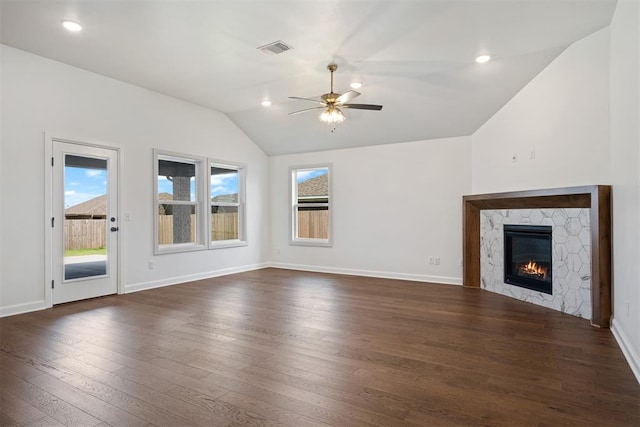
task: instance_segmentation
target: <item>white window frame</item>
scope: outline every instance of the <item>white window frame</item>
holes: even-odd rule
[[[208,204],[203,202],[203,194],[205,189],[203,181],[203,166],[208,163],[206,158],[194,156],[154,149],[153,153],[154,165],[153,169],[154,177],[154,219],[153,223],[154,245],[154,255],[206,250],[207,246],[205,236],[208,229],[205,224],[206,210]],[[193,205],[196,216],[195,242],[159,245],[159,208],[160,204],[158,188],[159,164],[159,160],[164,160],[188,163],[193,163],[195,166],[195,201],[173,201],[167,204],[180,205]]]
[[[209,244],[209,249],[216,249],[241,246],[245,246],[248,244],[246,236],[246,216],[245,212],[246,202],[246,174],[247,166],[244,164],[218,160],[214,159],[208,159],[208,163],[207,174],[208,178],[207,195],[208,204],[207,213],[207,237]],[[211,239],[211,210],[212,206],[234,206],[238,208],[238,239],[220,240],[215,241]],[[211,167],[215,167],[224,169],[235,170],[238,172],[238,202],[213,202],[210,191]]]
[[[333,166],[330,162],[325,164],[320,164],[296,166],[289,167],[290,207],[290,245],[312,246],[333,247],[333,201],[332,194]],[[299,206],[298,201],[297,190],[296,173],[303,171],[316,170],[318,169],[328,169],[328,195],[326,203],[321,203],[305,204],[306,207],[320,207],[327,206],[328,210],[328,239],[310,238],[298,238],[298,210]]]

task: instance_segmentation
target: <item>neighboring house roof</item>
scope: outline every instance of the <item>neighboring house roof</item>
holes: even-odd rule
[[[233,193],[231,194],[225,194],[216,196],[211,199],[213,202],[230,203],[237,203],[238,201],[238,193]]]
[[[103,195],[65,209],[65,218],[106,218],[106,195]]]
[[[170,193],[163,192],[158,194],[158,198],[160,202],[165,201],[169,201],[173,200],[173,195]],[[167,213],[165,207],[165,205],[161,204],[160,203],[159,210],[159,215],[166,215]]]
[[[158,198],[160,202],[165,201],[172,201],[173,199],[173,195],[170,193],[164,192],[158,194]]]
[[[106,218],[106,195],[102,195],[84,202],[65,209],[65,217],[69,219],[75,218],[82,219],[101,219]],[[159,201],[168,201],[172,200],[172,194],[164,192],[159,194]],[[161,215],[164,211],[163,206],[160,207]]]
[[[328,174],[324,174],[319,176],[303,181],[298,184],[298,197],[307,199],[314,197],[322,197],[326,198],[328,195]]]
[[[65,209],[65,217],[69,219],[73,218],[84,219],[101,219],[106,218],[106,195],[103,195]],[[212,201],[221,202],[237,202],[238,198],[237,192],[232,194],[220,195],[212,198]],[[171,193],[162,192],[164,193],[159,193],[158,198],[160,202],[174,200]],[[165,214],[165,208],[161,203],[159,210],[160,215]]]

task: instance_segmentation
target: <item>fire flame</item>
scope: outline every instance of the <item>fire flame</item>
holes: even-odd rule
[[[545,267],[537,265],[537,262],[530,261],[526,264],[522,264],[519,269],[524,273],[530,275],[541,276],[543,280],[546,279],[547,270]]]

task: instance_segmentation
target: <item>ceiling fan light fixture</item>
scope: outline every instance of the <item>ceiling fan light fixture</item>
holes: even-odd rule
[[[337,124],[343,122],[346,118],[342,112],[338,107],[330,106],[320,114],[320,120],[325,123],[330,124]]]
[[[488,62],[491,60],[491,56],[487,54],[482,54],[484,55],[480,55],[475,59],[477,63],[483,64]]]
[[[78,22],[66,19],[61,21],[62,26],[66,29],[71,32],[78,32],[82,30],[82,27]]]

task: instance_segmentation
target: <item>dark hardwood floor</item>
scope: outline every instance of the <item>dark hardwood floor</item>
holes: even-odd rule
[[[296,426],[640,426],[640,388],[609,330],[593,328],[584,320],[477,289],[378,279],[267,269],[153,290],[62,305],[48,310],[0,319],[0,350],[1,398],[0,425],[164,426]]]

